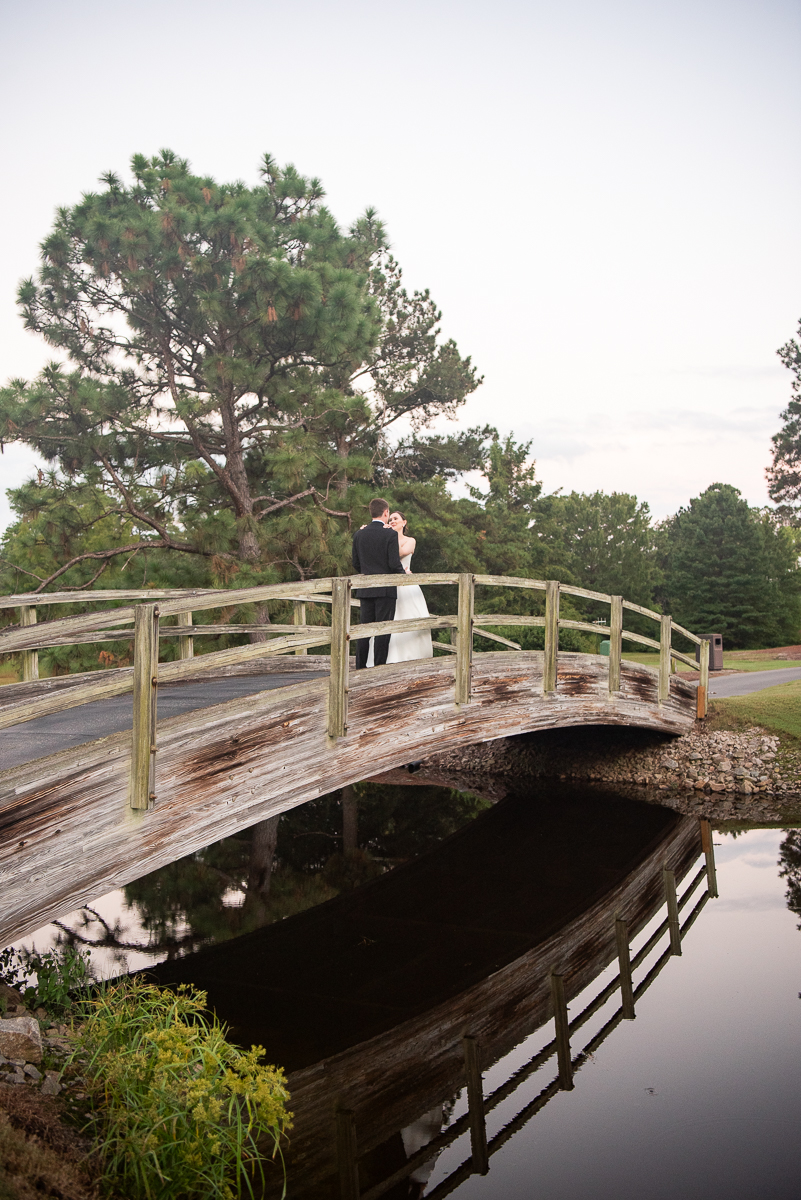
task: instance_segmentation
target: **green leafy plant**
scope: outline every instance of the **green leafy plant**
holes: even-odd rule
[[[32,1009],[42,1007],[52,1016],[62,1015],[70,1009],[78,995],[91,981],[90,956],[88,951],[67,946],[49,950],[43,953],[25,949],[18,951],[9,947],[0,952],[0,981],[20,991],[27,1006]]]
[[[289,1098],[282,1069],[258,1063],[264,1052],[259,1046],[244,1052],[227,1041],[224,1027],[205,1011],[206,994],[183,986],[175,992],[153,986],[136,977],[108,986],[85,1005],[85,1018],[76,1052],[92,1106],[89,1127],[102,1161],[104,1187],[133,1200],[202,1197],[231,1198],[262,1193],[265,1159],[281,1157],[281,1140],[292,1120],[285,1106]]]
[[[76,997],[91,981],[90,956],[88,951],[67,946],[40,953],[35,950],[22,952],[21,959],[27,974],[34,973],[37,981],[24,988],[23,996],[30,1008],[42,1007],[51,1015],[61,1015],[70,1009]]]

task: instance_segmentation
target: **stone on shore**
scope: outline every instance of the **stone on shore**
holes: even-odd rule
[[[42,1040],[38,1022],[32,1016],[21,1016],[0,1020],[0,1051],[7,1059],[33,1063],[42,1061]]]

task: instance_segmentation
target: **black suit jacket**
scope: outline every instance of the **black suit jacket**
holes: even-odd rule
[[[359,574],[378,574],[405,573],[400,561],[398,533],[375,520],[356,533],[353,538],[352,559],[354,571]],[[360,588],[354,595],[363,598],[379,597],[396,598],[398,590],[394,587]]]

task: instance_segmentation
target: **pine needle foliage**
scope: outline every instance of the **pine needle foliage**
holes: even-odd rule
[[[107,496],[110,520],[101,522],[106,558],[59,555],[59,586],[83,586],[104,563],[133,552],[203,559],[207,575],[237,576],[237,585],[335,573],[346,564],[348,534],[373,484],[377,464],[391,454],[391,430],[401,418],[418,434],[438,416],[452,416],[480,382],[470,361],[440,335],[440,313],[428,291],[407,292],[376,211],[369,210],[345,232],[324,205],[322,185],[264,156],[259,185],[225,184],[194,173],[187,162],[166,149],[154,157],[133,156],[129,184],[109,172],[100,189],[60,212],[42,247],[39,272],[19,288],[19,304],[26,327],[44,337],[65,360],[48,366],[35,381],[13,380],[0,391],[0,440],[26,442],[53,464],[67,505],[71,488],[100,490]],[[58,578],[53,570],[35,587],[42,590]]]
[[[259,1064],[263,1049],[239,1050],[226,1040],[224,1028],[205,1012],[206,994],[183,985],[175,992],[149,985],[137,976],[104,988],[86,1007],[87,1016],[80,1033],[78,1054],[92,1106],[89,1128],[103,1163],[103,1182],[107,1191],[137,1200],[204,1200],[211,1195],[225,1200],[262,1193],[265,1159],[275,1159],[273,1169],[281,1171],[280,1143],[291,1122],[284,1074],[279,1068]]]

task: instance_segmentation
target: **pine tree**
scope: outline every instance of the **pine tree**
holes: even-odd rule
[[[406,293],[399,266],[388,252],[383,225],[370,210],[345,234],[322,203],[323,186],[264,156],[261,186],[223,185],[192,173],[187,162],[166,151],[151,159],[134,156],[130,186],[108,173],[103,190],[62,211],[44,244],[39,276],[21,284],[19,299],[26,325],[58,349],[68,362],[49,365],[33,383],[16,380],[0,391],[0,439],[25,442],[57,466],[59,487],[94,487],[114,497],[115,516],[137,530],[139,551],[205,559],[206,574],[217,581],[237,575],[240,583],[332,573],[347,566],[347,538],[396,421],[405,417],[418,432],[439,415],[452,415],[481,380],[452,341],[440,341],[438,311],[428,292]],[[100,561],[76,555],[62,584],[85,585]],[[108,561],[131,552],[107,523],[105,551]]]
[[[721,633],[727,646],[753,648],[797,642],[799,634],[801,577],[792,532],[780,525],[775,516],[750,507],[734,486],[715,483],[666,524],[664,604],[678,622],[698,633]]]
[[[783,363],[791,372],[793,376],[791,401],[781,415],[784,423],[782,429],[772,438],[773,448],[773,459],[771,467],[766,472],[769,484],[769,493],[772,500],[783,507],[785,515],[792,515],[797,522],[798,506],[801,501],[801,342],[792,339],[777,351]],[[801,322],[799,322],[799,334],[801,337]]]

